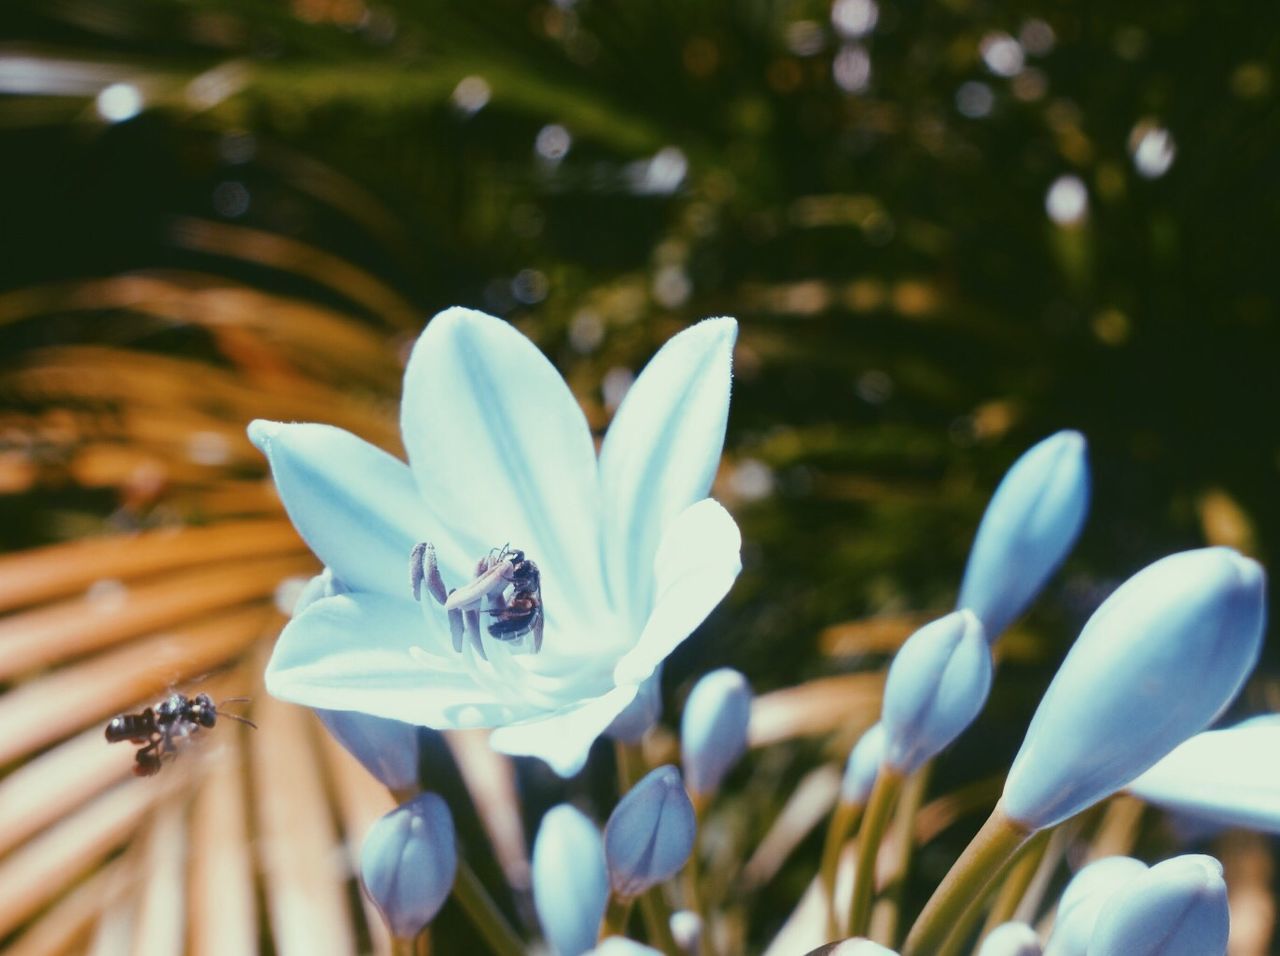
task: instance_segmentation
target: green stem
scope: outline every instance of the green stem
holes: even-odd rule
[[[416,936],[411,938],[391,937],[390,941],[391,949],[391,956],[429,956],[431,950],[429,926]]]
[[[699,803],[695,801],[695,816],[698,821],[694,844],[688,861],[681,875],[684,907],[700,917],[702,929],[699,935],[697,953],[701,956],[711,956],[711,944],[709,938],[709,916],[701,890],[701,865],[699,857],[700,843],[697,837],[701,832],[701,815]],[[669,917],[666,925],[669,932]]]
[[[649,936],[649,944],[669,956],[683,956],[683,952],[676,942],[670,926],[671,910],[662,892],[662,887],[658,885],[652,887],[640,897],[639,903]]]
[[[465,860],[460,858],[452,894],[496,956],[522,956],[526,951],[525,944],[515,932]]]
[[[862,936],[866,934],[874,892],[876,863],[881,840],[904,781],[901,773],[887,766],[881,766],[859,829],[855,875],[850,904],[848,936]]]
[[[1052,831],[1043,829],[1031,837],[1019,852],[1009,869],[991,906],[982,931],[983,937],[998,926],[1013,918],[1044,857]]]
[[[625,936],[634,898],[624,899],[611,892],[601,926],[598,939],[602,941],[609,936]]]
[[[889,887],[882,900],[886,910],[882,920],[873,908],[872,927],[878,934],[871,937],[892,947],[898,939],[904,892],[915,847],[915,821],[927,790],[932,771],[932,762],[927,762],[906,780],[894,818],[890,845],[893,849],[894,858],[889,869],[891,876]]]
[[[936,956],[954,927],[959,923],[967,908],[978,898],[1032,833],[1008,818],[999,804],[937,888],[912,928],[902,950],[902,956]]]
[[[628,744],[621,741],[615,741],[615,758],[617,766],[619,796],[625,795],[646,772],[646,766],[641,747],[637,744]]]
[[[849,833],[859,820],[864,805],[838,800],[827,830],[820,867],[819,877],[827,912],[827,937],[833,939],[839,935],[839,926],[835,897],[836,882],[840,857]]]

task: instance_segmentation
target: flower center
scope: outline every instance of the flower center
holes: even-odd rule
[[[483,660],[489,661],[486,639],[506,645],[507,653],[536,653],[541,649],[545,620],[541,589],[541,576],[538,567],[522,550],[511,548],[509,544],[493,549],[477,562],[474,579],[456,588],[448,589],[439,570],[434,546],[429,541],[415,545],[410,558],[410,576],[414,599],[420,601],[424,583],[428,592],[447,612],[455,652],[462,653],[465,645]]]

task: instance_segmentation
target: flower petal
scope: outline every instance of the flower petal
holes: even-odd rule
[[[450,636],[430,626],[414,603],[374,594],[357,592],[318,600],[286,626],[276,645],[265,674],[267,690],[278,698],[312,707],[355,711],[437,729],[488,726],[529,717],[531,709],[513,699],[501,699],[477,683],[460,665],[462,658],[452,653]]]
[[[585,764],[592,744],[604,731],[619,713],[630,704],[639,689],[635,684],[614,688],[601,696],[577,702],[551,715],[497,728],[489,740],[494,750],[513,756],[533,756],[542,759],[560,776],[567,778],[577,774]]]
[[[635,646],[620,659],[614,670],[615,681],[620,685],[642,682],[706,617],[727,593],[741,569],[741,536],[732,518],[724,508],[712,499],[705,499],[686,509],[671,523],[654,557],[656,589],[653,609]]]
[[[402,433],[412,470],[422,494],[455,537],[477,558],[504,542],[525,550],[541,566],[543,593],[556,614],[593,610],[583,606],[599,594],[603,600],[599,537],[599,490],[594,447],[585,418],[561,376],[536,346],[506,322],[478,312],[454,307],[435,316],[419,339],[406,369],[401,416]]]
[[[430,519],[407,466],[389,454],[342,429],[320,424],[287,424],[256,419],[248,428],[249,438],[266,455],[288,516],[310,548],[349,588],[404,596],[409,594],[409,555],[415,543],[425,538]]]
[[[651,562],[667,526],[689,506],[707,496],[721,456],[728,413],[731,356],[738,326],[731,318],[706,320],[678,334],[665,344],[643,370],[619,408],[604,439],[599,463],[605,510],[608,584],[618,608],[630,608],[637,627],[642,624],[653,596],[636,584],[650,581]]]

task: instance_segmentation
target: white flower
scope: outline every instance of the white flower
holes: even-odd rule
[[[470,310],[450,309],[431,320],[414,349],[405,374],[401,427],[409,465],[336,427],[254,421],[249,436],[267,456],[290,519],[316,554],[351,591],[316,601],[285,627],[266,672],[267,687],[276,697],[318,708],[357,711],[434,728],[493,727],[492,745],[509,754],[538,756],[566,777],[581,769],[592,741],[632,702],[641,686],[726,594],[741,568],[739,530],[721,506],[706,497],[720,457],[726,427],[734,321],[709,319],[672,338],[639,376],[616,415],[597,458],[587,423],[561,376],[531,342],[505,322]],[[479,637],[455,651],[447,613],[426,591],[415,601],[410,581],[411,553],[420,542],[432,542],[446,586],[459,588],[475,579],[477,560],[508,544],[538,564],[545,632],[541,649],[491,636],[482,615]]]

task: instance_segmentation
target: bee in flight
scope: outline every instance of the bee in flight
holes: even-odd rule
[[[219,711],[209,694],[203,693],[190,697],[174,692],[156,704],[137,713],[126,713],[112,718],[105,729],[105,738],[112,743],[126,741],[140,746],[135,755],[134,774],[138,776],[152,776],[160,770],[162,758],[175,755],[180,742],[203,728],[212,728],[220,715],[256,728],[256,724],[244,717]],[[246,701],[249,698],[230,698],[222,704]]]
[[[481,657],[487,660],[480,629],[480,615],[492,615],[487,627],[488,635],[500,641],[512,643],[532,634],[532,653],[537,653],[542,643],[545,619],[539,567],[520,550],[505,546],[494,549],[477,563],[476,576],[471,582],[459,588],[447,590],[439,570],[433,545],[427,541],[415,546],[410,557],[411,582],[414,599],[419,601],[424,581],[429,592],[448,613],[454,649],[461,653],[464,638],[468,639]]]

